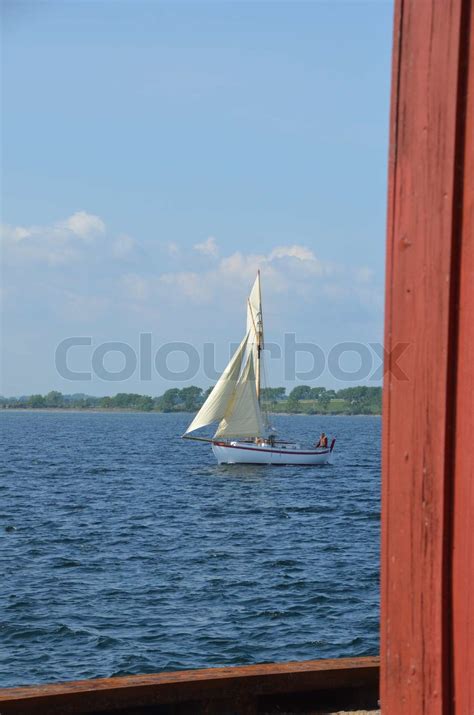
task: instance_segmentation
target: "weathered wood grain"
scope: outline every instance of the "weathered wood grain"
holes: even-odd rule
[[[452,577],[453,653],[453,680],[454,712],[458,715],[472,715],[474,711],[474,456],[472,442],[474,435],[474,3],[470,2],[470,7],[466,6],[462,22],[467,44],[464,60],[464,72],[461,78],[461,97],[458,121],[460,125],[459,153],[457,166],[460,195],[459,205],[458,236],[458,254],[455,269],[458,273],[457,293],[455,297],[458,322],[454,345],[456,356],[456,369],[453,391],[455,409],[452,419],[452,442],[454,453],[450,467],[453,477],[453,568]],[[462,96],[466,96],[465,107],[462,102]]]
[[[389,173],[385,347],[389,355],[398,343],[411,344],[403,357],[403,369],[410,379],[401,382],[389,368],[384,388],[383,425],[381,679],[382,712],[392,715],[444,715],[451,713],[473,714],[460,704],[473,670],[461,672],[466,649],[460,630],[471,628],[473,615],[467,613],[468,602],[461,592],[467,579],[473,538],[466,509],[459,502],[472,498],[466,479],[460,477],[473,457],[466,428],[472,433],[472,393],[460,394],[472,384],[472,361],[468,364],[466,356],[472,353],[472,326],[459,310],[459,296],[473,312],[469,257],[472,246],[472,228],[467,228],[468,181],[465,172],[472,158],[472,123],[466,127],[466,70],[469,65],[466,23],[472,10],[470,0],[396,0],[395,17]],[[452,675],[455,670],[459,707],[454,711]],[[461,444],[459,426],[466,417]]]
[[[377,704],[378,694],[379,658],[364,657],[329,660],[322,660],[173,672],[148,675],[131,676],[14,688],[0,690],[0,714],[5,715],[60,715],[86,713],[136,712],[140,708],[182,704],[179,713],[224,712],[263,712],[258,707],[259,698],[266,698],[277,708],[279,698],[290,697],[282,701],[286,705],[294,699],[302,707],[301,697],[308,696],[316,709],[319,697],[325,705],[345,706],[352,698],[363,701],[364,706],[369,707]]]

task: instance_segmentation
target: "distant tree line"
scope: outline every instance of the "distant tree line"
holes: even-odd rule
[[[382,388],[362,386],[341,389],[337,391],[323,387],[312,387],[308,385],[297,385],[287,396],[285,388],[267,388],[262,390],[262,399],[268,410],[272,412],[278,411],[290,413],[317,414],[323,413],[338,414],[380,414],[382,405]]]
[[[79,393],[67,395],[57,391],[51,391],[45,395],[37,394],[27,396],[7,398],[0,396],[0,408],[46,409],[113,409],[167,412],[193,412],[199,409],[212,389],[203,390],[195,385],[182,388],[170,388],[161,396],[154,397],[132,393],[119,393],[113,397],[97,397]],[[302,414],[381,414],[382,388],[362,386],[341,389],[337,391],[320,387],[312,387],[308,385],[299,385],[287,393],[284,387],[262,389],[261,394],[262,405],[269,411]]]

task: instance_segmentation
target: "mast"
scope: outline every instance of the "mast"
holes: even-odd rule
[[[256,376],[256,389],[258,401],[260,405],[261,379],[261,352],[263,348],[263,319],[261,295],[260,270],[258,270],[257,275],[258,280],[259,302],[259,311],[256,317],[257,322],[256,329],[257,351]]]

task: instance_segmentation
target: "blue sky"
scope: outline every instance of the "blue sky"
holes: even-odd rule
[[[282,344],[284,332],[296,333],[296,340],[317,343],[326,351],[341,341],[380,342],[382,338],[385,224],[392,6],[389,2],[130,2],[56,2],[3,2],[3,154],[2,165],[3,341],[2,394],[14,395],[57,390],[107,395],[126,390],[158,395],[171,384],[153,369],[152,380],[141,380],[137,370],[125,381],[68,381],[59,375],[54,360],[56,345],[69,336],[90,336],[92,345],[71,350],[70,366],[89,371],[93,349],[105,341],[124,341],[137,351],[140,333],[152,333],[152,357],[158,347],[171,341],[189,342],[201,356],[204,342],[216,345],[216,367],[223,367],[230,343],[240,340],[245,324],[245,300],[258,266],[262,271],[267,339]],[[270,384],[296,385],[273,359],[267,373]],[[119,353],[108,353],[106,368],[118,370],[124,359]],[[326,372],[311,384],[345,386]],[[187,361],[177,353],[169,356],[168,366],[178,371]],[[190,382],[206,387],[211,380],[201,371]],[[357,357],[348,355],[347,370],[357,367]],[[300,356],[302,370],[309,368],[311,358]]]

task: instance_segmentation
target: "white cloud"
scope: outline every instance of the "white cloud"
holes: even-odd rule
[[[7,225],[2,225],[1,229],[1,233],[2,241],[5,243],[9,241],[12,242],[19,242],[27,238],[32,235],[33,229],[28,229],[22,226],[14,227]]]
[[[109,235],[101,217],[79,210],[63,220],[41,226],[4,226],[1,233],[6,261],[25,269],[31,263],[30,278],[41,280],[40,291],[53,279],[52,272],[46,275],[36,268],[41,263],[54,268],[76,264],[87,265],[88,270],[56,271],[53,278],[57,284],[74,292],[64,300],[71,315],[77,309],[78,316],[103,312],[106,307],[103,299],[87,298],[94,292],[102,296],[106,290],[111,304],[154,320],[158,314],[161,320],[178,323],[192,313],[192,303],[202,306],[201,314],[209,318],[211,306],[215,316],[220,311],[237,310],[246,296],[258,269],[262,273],[265,295],[275,315],[284,314],[292,302],[294,310],[314,309],[335,315],[346,310],[372,313],[380,310],[383,303],[382,291],[372,270],[364,265],[357,266],[335,263],[320,257],[309,246],[297,243],[277,245],[264,252],[235,251],[223,256],[213,236],[193,246],[197,253],[213,259],[207,263],[197,259],[197,254],[175,242],[155,244],[155,249],[164,263],[160,271],[149,246],[146,255],[140,248],[140,243],[127,234]],[[129,265],[133,263],[133,271],[117,275],[120,266]],[[169,269],[178,263],[179,270]],[[167,260],[164,251],[171,257]]]
[[[112,253],[116,258],[123,259],[127,258],[133,253],[136,246],[136,241],[131,237],[125,234],[121,234],[113,241],[112,248]]]
[[[92,243],[98,235],[105,233],[105,223],[97,216],[81,211],[73,214],[64,220],[47,225],[35,225],[28,227],[3,225],[1,232],[2,242],[6,257],[16,262],[28,261],[45,263],[51,266],[57,266],[74,262],[80,259],[83,245]]]
[[[204,255],[209,256],[215,257],[218,255],[219,251],[215,237],[209,236],[206,240],[200,243],[195,244],[194,249]]]
[[[216,270],[217,274],[224,278],[240,280],[246,280],[250,277],[255,275],[258,269],[264,269],[267,263],[267,259],[265,255],[261,254],[244,254],[241,252],[235,252],[229,256],[221,259]]]
[[[159,287],[163,287],[166,291],[164,297],[171,303],[174,297],[183,297],[201,303],[205,303],[211,300],[213,296],[212,286],[206,285],[206,278],[197,273],[191,272],[177,272],[164,274],[159,277]]]
[[[90,240],[99,234],[105,233],[105,224],[101,218],[95,215],[89,214],[84,211],[80,211],[71,215],[70,217],[56,225],[59,230],[66,230],[83,239]]]
[[[315,261],[316,259],[312,250],[304,246],[298,245],[293,245],[289,246],[284,246],[278,247],[272,250],[269,256],[270,260],[277,258],[294,257],[302,261]]]
[[[237,251],[214,262],[211,268],[202,271],[186,270],[167,272],[146,281],[148,299],[169,305],[192,301],[199,304],[217,304],[223,300],[234,301],[250,287],[259,268],[261,271],[266,294],[281,295],[295,295],[302,301],[315,304],[318,296],[338,303],[342,300],[353,300],[367,305],[369,294],[377,292],[373,285],[373,274],[365,267],[351,267],[319,259],[309,247],[297,244],[287,246],[277,246],[267,253],[245,253]],[[128,286],[124,284],[132,299],[137,297],[137,277]],[[140,283],[139,294],[144,299],[144,288]],[[360,291],[362,281],[364,292]]]

